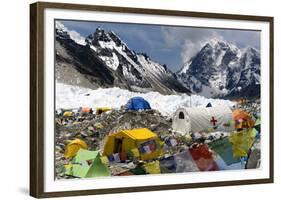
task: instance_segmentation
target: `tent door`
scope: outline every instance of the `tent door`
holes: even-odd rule
[[[176,129],[177,131],[183,133],[181,134],[185,134],[189,132],[191,127],[190,126],[190,121],[189,116],[185,113],[181,111],[178,113],[177,114],[177,118],[175,127],[175,131]]]
[[[115,138],[114,149],[114,153],[121,153],[122,151],[123,138]]]
[[[184,119],[185,117],[183,112],[180,112],[179,115],[179,119]]]

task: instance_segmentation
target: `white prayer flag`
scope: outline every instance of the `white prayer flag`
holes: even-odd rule
[[[151,153],[151,151],[150,147],[146,145],[147,146],[143,146],[144,149],[146,153]]]
[[[169,140],[171,141],[170,142],[172,146],[176,146],[177,145],[177,141],[173,138]]]

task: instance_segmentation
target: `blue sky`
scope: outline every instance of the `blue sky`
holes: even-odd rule
[[[181,27],[171,26],[140,24],[116,23],[103,22],[85,21],[61,21],[69,30],[73,30],[79,33],[81,36],[86,37],[95,31],[96,28],[99,27],[108,31],[114,31],[129,47],[136,52],[144,52],[152,59],[162,64],[166,64],[172,71],[176,71],[180,69],[183,64],[188,61],[190,57],[194,56],[199,50],[205,42],[213,38],[218,38],[234,44],[240,48],[244,48],[250,46],[260,50],[260,31],[238,30],[218,29],[191,27]]]

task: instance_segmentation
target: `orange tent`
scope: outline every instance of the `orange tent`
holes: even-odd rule
[[[92,113],[92,109],[89,107],[83,107],[82,109],[82,113]]]
[[[254,121],[249,113],[240,109],[236,109],[235,111],[234,109],[232,116],[233,114],[233,118],[235,121],[235,127],[236,129],[249,128],[253,127],[255,122]]]

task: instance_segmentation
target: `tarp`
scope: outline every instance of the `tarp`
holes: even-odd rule
[[[209,132],[209,130],[216,131],[221,131],[230,132],[234,130],[232,114],[232,112],[229,107],[225,105],[215,107],[199,108],[198,107],[194,108],[190,108],[184,107],[177,109],[173,117],[172,126],[173,130],[181,134],[187,134],[191,132],[198,132],[202,131]]]
[[[144,110],[151,109],[151,107],[149,103],[144,98],[140,97],[134,97],[130,99],[125,106],[126,110],[126,111],[131,110]]]
[[[66,174],[69,175],[82,178],[95,177],[106,176],[110,176],[111,174],[108,168],[102,161],[100,158],[100,155],[98,151],[90,151],[82,149],[80,149],[74,159],[72,164],[66,166]]]

